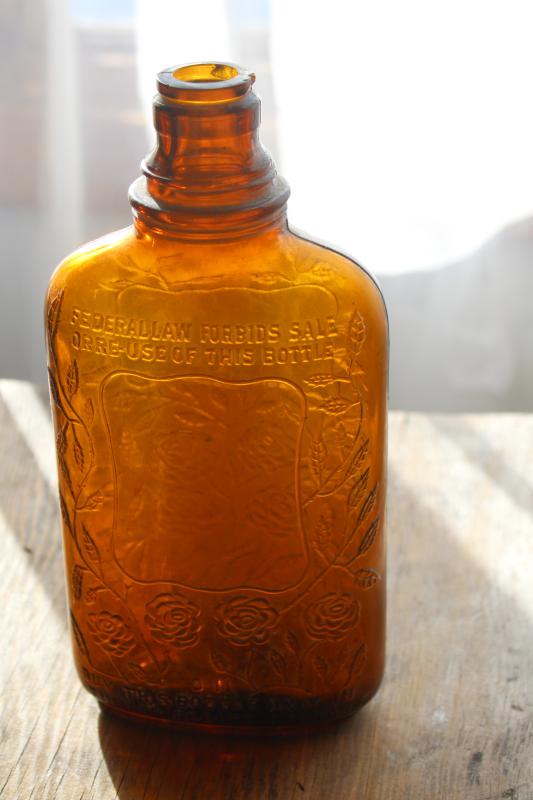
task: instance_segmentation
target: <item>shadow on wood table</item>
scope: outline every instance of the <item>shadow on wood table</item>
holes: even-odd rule
[[[368,719],[373,713],[369,707],[350,720],[317,733],[288,737],[228,736],[182,733],[163,728],[150,727],[118,718],[106,712],[100,714],[98,724],[101,749],[118,798],[125,800],[152,798],[159,800],[234,800],[258,798],[279,798],[283,800],[312,797],[341,798],[350,796],[353,788],[352,762],[357,759],[359,742],[365,737]],[[350,741],[349,750],[340,743]],[[362,796],[366,796],[362,785]]]

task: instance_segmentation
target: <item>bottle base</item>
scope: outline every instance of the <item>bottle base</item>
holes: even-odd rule
[[[269,723],[245,724],[216,724],[200,722],[166,719],[132,711],[98,700],[101,711],[112,716],[127,720],[139,725],[153,725],[161,728],[203,735],[255,736],[260,737],[295,736],[317,733],[340,725],[355,714],[361,706],[331,719],[314,722],[305,722],[294,724],[285,724],[281,725]]]
[[[371,691],[364,694],[350,690],[334,695],[309,697],[268,694],[227,693],[218,695],[182,692],[178,693],[167,692],[163,695],[146,689],[133,691],[123,687],[114,693],[92,692],[97,698],[102,709],[116,715],[140,722],[184,730],[215,734],[256,735],[292,735],[318,731],[336,724],[349,717],[369,701],[375,692]]]

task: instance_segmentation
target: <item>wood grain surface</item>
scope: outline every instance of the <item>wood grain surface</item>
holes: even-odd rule
[[[204,800],[426,800],[533,800],[533,415],[436,416],[394,413],[390,417],[389,552],[389,622],[387,675],[379,695],[354,718],[320,734],[280,739],[213,737],[146,728],[101,714],[95,701],[81,689],[72,665],[66,625],[62,564],[51,435],[46,394],[28,384],[0,381],[0,497],[2,740],[0,763],[0,797],[19,800],[171,800],[178,798]]]

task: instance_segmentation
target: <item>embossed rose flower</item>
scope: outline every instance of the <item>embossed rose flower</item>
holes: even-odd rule
[[[155,459],[162,462],[172,471],[172,475],[178,476],[180,481],[185,481],[188,485],[197,483],[199,469],[204,473],[216,471],[216,462],[217,443],[211,432],[207,432],[202,428],[196,429],[184,426],[155,436],[153,442]],[[210,422],[208,417],[206,423]]]
[[[181,648],[191,647],[198,642],[201,629],[199,621],[200,609],[192,602],[178,593],[163,593],[155,597],[146,607],[145,622],[155,640],[164,644],[171,644],[176,647]]]
[[[305,615],[306,628],[310,636],[320,639],[339,639],[358,625],[360,614],[360,606],[357,600],[346,593],[342,594],[333,592],[326,595],[318,601],[308,606]]]
[[[119,657],[123,656],[133,648],[134,644],[134,639],[129,628],[125,623],[121,616],[106,611],[102,611],[98,613],[90,613],[88,616],[88,628],[93,640],[107,652],[111,654]]]
[[[288,443],[288,433],[279,425],[268,424],[267,422],[262,421],[248,427],[240,436],[237,445],[238,458],[249,468],[256,471],[258,463],[273,468],[285,463],[290,463],[293,454]],[[274,408],[272,413],[281,413],[282,406],[278,405]]]
[[[294,494],[290,488],[269,486],[251,496],[247,506],[247,519],[256,526],[263,528],[279,528],[293,530],[298,523],[297,510]]]
[[[267,642],[271,631],[277,624],[278,614],[264,598],[253,598],[246,596],[236,596],[219,605],[215,612],[215,620],[219,634],[234,644],[242,646],[256,644],[263,644]]]

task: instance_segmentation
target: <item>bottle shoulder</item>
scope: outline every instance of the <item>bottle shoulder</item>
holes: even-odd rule
[[[351,280],[354,285],[364,288],[380,302],[386,311],[386,306],[381,288],[376,277],[371,271],[352,256],[333,244],[314,238],[305,232],[291,228],[290,232],[299,260],[316,259],[315,273],[325,275],[329,272],[336,275],[340,275]],[[325,268],[321,269],[322,264]]]
[[[65,288],[72,280],[80,277],[84,274],[88,275],[89,271],[100,265],[104,266],[114,262],[134,242],[135,238],[133,227],[129,226],[94,239],[84,244],[66,256],[55,268],[49,280],[47,296]]]
[[[350,255],[330,244],[314,239],[306,233],[295,230],[290,230],[293,260],[301,276],[307,275],[335,293],[341,305],[350,305],[372,317],[377,325],[381,324],[388,335],[388,318],[386,305],[379,283],[373,274]]]

